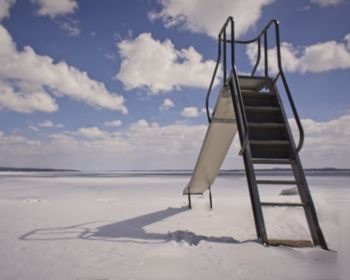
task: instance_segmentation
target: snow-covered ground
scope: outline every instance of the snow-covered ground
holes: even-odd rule
[[[340,275],[346,280],[349,267],[349,227],[350,177],[309,177],[308,179],[323,231],[331,251],[326,251],[317,247],[309,248],[265,247],[256,241],[253,219],[245,178],[238,176],[223,176],[218,178],[213,187],[214,209],[210,210],[207,195],[193,197],[193,210],[187,210],[187,198],[180,195],[190,176],[170,176],[138,175],[116,176],[110,173],[72,175],[68,173],[0,173],[0,279],[46,280],[51,279],[79,279],[83,280],[124,279],[294,279],[302,280],[321,279],[326,280],[339,279]],[[303,213],[300,209],[275,208],[264,211],[269,238],[309,239],[309,235]],[[281,189],[267,185],[261,189],[262,201],[295,200],[295,196],[279,196]]]

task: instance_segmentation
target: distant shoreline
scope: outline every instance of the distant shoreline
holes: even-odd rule
[[[0,172],[79,172],[79,170],[71,169],[61,169],[43,168],[36,168],[16,167],[0,167]]]
[[[63,169],[41,168],[28,168],[6,167],[0,167],[0,172],[27,173],[35,172],[52,173],[58,173],[63,172],[67,176],[103,176],[109,177],[140,176],[149,176],[153,175],[158,176],[190,176],[193,170],[105,170],[87,171],[72,169]],[[304,171],[307,176],[350,176],[350,169],[330,168],[306,168]],[[273,168],[269,169],[257,169],[255,174],[262,176],[287,176],[291,175],[291,170],[283,168]],[[221,170],[218,176],[245,176],[245,171],[242,169],[236,169],[232,170]]]

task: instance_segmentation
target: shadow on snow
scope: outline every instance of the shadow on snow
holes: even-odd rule
[[[217,237],[198,235],[190,231],[185,231],[181,230],[165,233],[155,233],[147,232],[144,227],[184,212],[188,208],[169,208],[139,216],[122,221],[106,224],[111,221],[96,221],[64,227],[48,228],[43,228],[35,229],[19,237],[20,240],[29,241],[38,241],[69,240],[78,239],[100,241],[127,242],[140,243],[163,243],[172,241],[183,242],[196,246],[202,241],[221,243],[243,243],[257,240],[238,241],[231,237]],[[98,226],[100,223],[105,225]]]

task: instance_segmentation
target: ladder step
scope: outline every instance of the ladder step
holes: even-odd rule
[[[257,123],[255,122],[250,122],[249,121],[248,126],[252,127],[263,128],[282,128],[284,127],[284,123],[274,122]]]
[[[266,96],[267,98],[267,96],[272,97],[277,96],[273,93],[269,92],[262,92],[251,90],[243,90],[241,91],[243,95],[244,96],[261,97],[262,95],[262,97]]]
[[[258,123],[254,122],[250,122],[248,123],[249,129],[249,139],[252,140],[287,140],[289,139],[287,130],[286,129],[283,123],[277,122],[266,122]]]
[[[289,141],[285,140],[251,140],[248,142],[252,145],[289,145]]]
[[[297,247],[313,247],[313,245],[312,241],[308,240],[296,240],[278,239],[269,239],[267,243],[268,245],[273,246],[280,246]]]
[[[274,111],[280,111],[280,108],[275,106],[245,106],[245,110],[248,111],[253,111],[264,112],[269,111],[267,112]]]
[[[241,75],[239,75],[238,78],[239,78],[239,82],[241,89],[250,90],[259,90],[268,85],[272,82],[270,78],[262,77],[256,77]]]
[[[282,159],[270,158],[252,158],[252,163],[257,164],[292,164],[294,161],[291,159],[286,159],[280,158]]]
[[[307,204],[301,203],[284,202],[260,202],[261,206],[272,207],[305,207],[306,205]]]
[[[296,185],[297,183],[296,181],[286,180],[256,180],[256,183],[259,184],[277,185]]]
[[[277,98],[275,94],[272,94],[268,92],[262,93],[263,92],[249,91],[242,91],[242,94],[244,106],[249,107],[272,107],[279,106]]]

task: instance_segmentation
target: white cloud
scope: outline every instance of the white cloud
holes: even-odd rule
[[[118,127],[122,125],[122,121],[118,120],[113,120],[115,121],[106,121],[104,124],[104,126],[113,127]]]
[[[68,168],[88,169],[176,169],[193,168],[199,152],[208,125],[190,125],[183,123],[178,123],[162,126],[156,123],[150,123],[145,120],[140,120],[120,131],[113,133],[108,133],[97,128],[87,128],[70,133],[51,134],[48,141],[35,141],[19,135],[8,135],[0,131],[0,165],[15,165],[58,167],[64,166]],[[350,161],[350,114],[323,123],[308,119],[302,120],[305,130],[305,144],[301,154],[304,167],[349,167]],[[237,155],[239,150],[238,142],[236,138],[223,168],[243,168],[241,158]],[[296,130],[295,124],[291,129]]]
[[[67,18],[63,21],[59,21],[58,23],[60,27],[63,31],[65,31],[68,36],[77,36],[79,35],[81,31],[79,26],[79,22],[80,21]]]
[[[46,120],[37,124],[39,127],[46,128],[54,128],[52,127],[58,128],[62,128],[64,127],[63,124],[59,123],[53,123],[53,122],[49,120]]]
[[[54,126],[53,122],[49,120],[45,120],[47,121],[44,121],[38,124],[39,127],[49,128]]]
[[[53,98],[45,92],[39,89],[36,91],[34,90],[29,93],[23,91],[21,92],[16,92],[14,87],[11,86],[5,82],[0,79],[0,110],[3,108],[14,111],[24,113],[31,113],[35,111],[39,111],[49,113],[53,112],[58,110],[58,106]]]
[[[103,138],[107,137],[108,133],[99,129],[98,127],[83,127],[79,129],[78,128],[77,134],[81,136],[83,136],[89,138]]]
[[[56,123],[54,126],[57,128],[64,128],[64,125],[61,123]]]
[[[21,165],[27,158],[31,159],[36,156],[36,154],[41,150],[42,144],[40,141],[32,140],[24,137],[20,135],[7,135],[2,131],[0,131],[0,159],[1,165],[5,165],[7,166],[12,165],[17,166]]]
[[[53,97],[67,96],[75,100],[83,102],[95,107],[122,111],[120,112],[127,113],[123,97],[115,93],[110,93],[103,83],[91,79],[88,74],[68,65],[63,61],[55,63],[51,57],[36,54],[34,50],[27,45],[22,51],[18,51],[15,44],[10,35],[4,27],[0,24],[0,109],[4,108],[15,111],[28,113],[36,111],[47,112],[53,112],[58,110],[58,106]]]
[[[288,43],[281,43],[282,62],[282,66],[285,71],[294,72],[299,72],[303,73],[308,72],[322,72],[337,69],[346,69],[350,68],[350,33],[344,37],[344,42],[340,42],[332,41],[322,42],[303,47],[296,47]],[[268,50],[269,60],[269,70],[274,73],[278,71],[277,64],[276,48]],[[252,45],[247,48],[247,53],[252,65],[256,62],[256,45]]]
[[[35,132],[37,132],[41,130],[37,127],[33,125],[31,125],[27,127],[29,128],[29,129]]]
[[[175,107],[175,105],[173,101],[168,98],[166,98],[160,106],[159,109],[162,111],[166,111],[170,109]]]
[[[37,5],[38,7],[38,14],[44,16],[48,16],[52,18],[59,16],[61,16],[72,13],[78,8],[78,4],[77,4],[76,0],[31,0],[32,3]]]
[[[9,11],[12,6],[17,1],[15,0],[0,0],[0,23],[4,18],[9,17]]]
[[[333,166],[345,168],[348,168],[350,164],[350,132],[348,128],[350,127],[350,114],[325,122],[318,122],[311,119],[306,119],[302,120],[305,133],[305,141],[304,146],[301,152],[301,155],[305,166],[313,167],[314,166],[322,167]],[[294,120],[291,120],[292,128],[293,131],[296,136],[296,140],[298,141],[298,132],[296,124]]]
[[[145,120],[139,120],[123,130],[116,133],[99,132],[99,129],[84,128],[74,132],[68,132],[56,134],[51,134],[47,141],[35,141],[22,137],[18,138],[0,132],[0,165],[29,166],[65,167],[83,169],[140,169],[193,168],[206,128],[205,124],[193,126],[184,124],[175,124],[161,127],[156,123],[150,123]]]
[[[200,116],[201,112],[199,111],[197,107],[185,107],[181,113],[181,116],[188,118],[195,118]]]
[[[312,3],[319,5],[321,7],[335,6],[342,2],[342,0],[311,0],[311,4]]]
[[[166,92],[184,86],[207,88],[209,84],[215,65],[213,60],[203,61],[203,56],[192,47],[185,49],[177,50],[169,39],[163,42],[153,39],[151,33],[143,33],[133,40],[125,40],[118,43],[119,52],[122,59],[120,71],[116,76],[124,85],[128,90],[145,87],[150,91],[150,94],[157,94],[160,92]],[[219,78],[217,78],[216,83],[218,82]]]
[[[193,32],[204,33],[212,37],[216,38],[224,22],[229,15],[235,17],[236,34],[239,35],[246,33],[249,29],[253,28],[258,20],[260,19],[263,7],[270,4],[275,0],[218,0],[214,1],[210,0],[158,0],[162,7],[160,12],[154,12],[149,14],[150,20],[160,19],[164,22],[166,27],[179,26]]]

